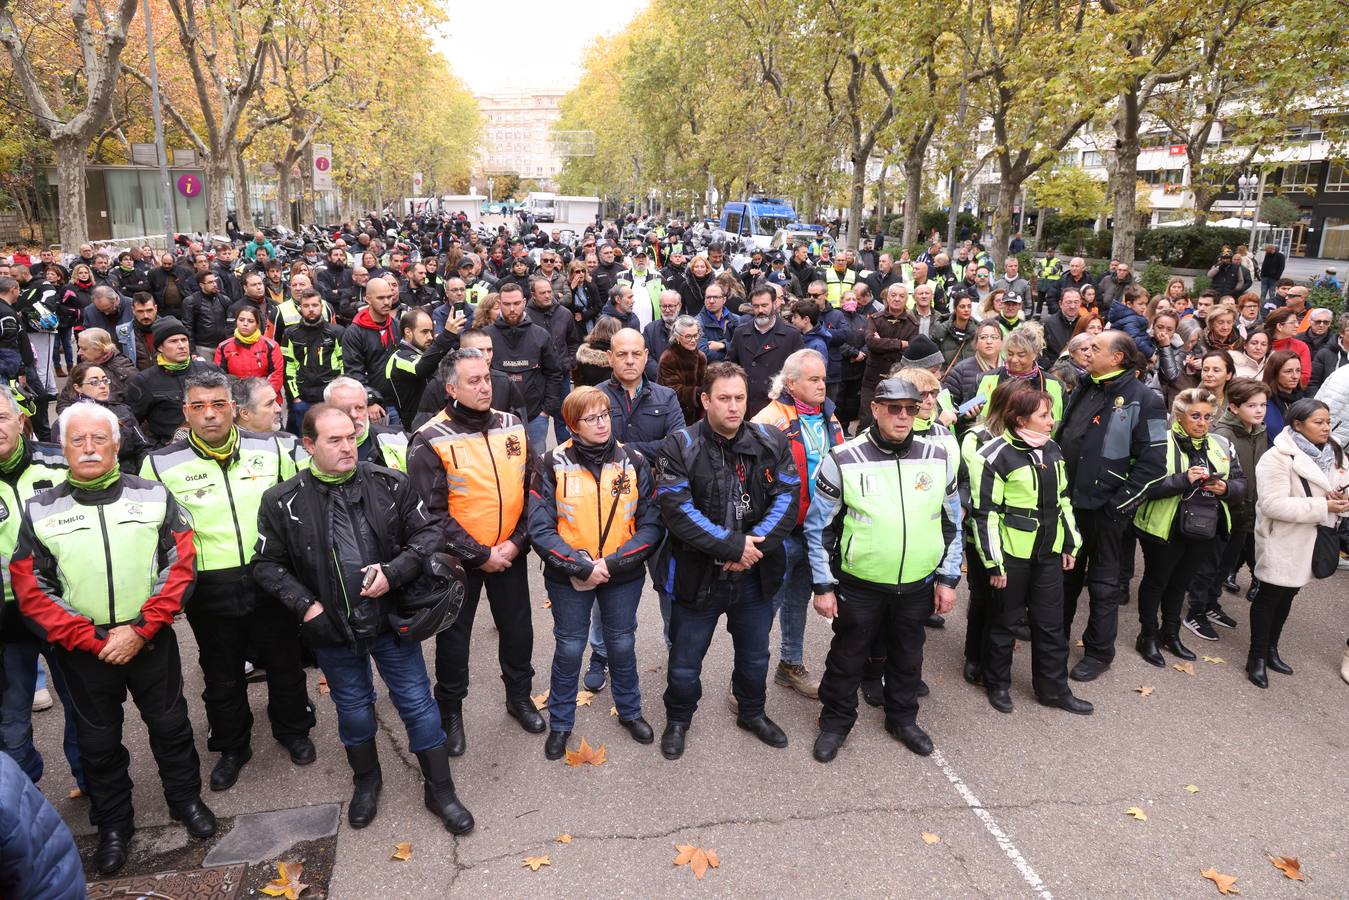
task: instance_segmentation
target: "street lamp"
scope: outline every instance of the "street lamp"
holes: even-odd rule
[[[1253,174],[1246,173],[1241,175],[1237,180],[1238,192],[1240,207],[1239,218],[1244,219],[1247,205],[1253,198],[1259,183],[1259,178]]]

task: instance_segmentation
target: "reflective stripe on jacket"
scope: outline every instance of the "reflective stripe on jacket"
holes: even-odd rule
[[[1051,441],[1040,448],[1033,448],[1011,433],[987,441],[967,455],[974,536],[980,556],[993,575],[1007,574],[1004,562],[1007,557],[1023,560],[1063,553],[1075,555],[1081,542],[1067,493],[1066,466],[1058,446]]]

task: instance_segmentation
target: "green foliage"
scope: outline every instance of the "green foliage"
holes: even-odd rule
[[[1312,308],[1325,308],[1333,311],[1338,315],[1346,310],[1345,296],[1329,287],[1313,287],[1310,291],[1307,304]]]
[[[919,220],[919,231],[921,235],[926,236],[935,228],[944,237],[947,231],[948,218],[949,212],[945,209],[930,209],[921,213]],[[977,233],[980,226],[979,220],[973,214],[962,211],[957,213],[957,233],[963,227],[968,227],[972,233]],[[902,227],[902,217],[896,216],[896,227]]]
[[[1211,287],[1212,281],[1207,275],[1202,274],[1194,277],[1191,292],[1191,296],[1197,296]]]
[[[1259,219],[1277,227],[1288,227],[1294,224],[1300,217],[1300,208],[1294,203],[1281,195],[1268,195],[1261,201]]]
[[[1171,272],[1168,267],[1157,261],[1148,261],[1138,282],[1148,291],[1150,296],[1163,293],[1171,276]]]
[[[1103,230],[1099,232],[1093,232],[1088,242],[1088,254],[1093,257],[1107,260],[1111,257],[1113,236],[1111,231]],[[1101,272],[1104,273],[1104,267]]]
[[[1234,247],[1247,241],[1249,235],[1246,230],[1237,228],[1220,228],[1203,225],[1184,226],[1139,230],[1137,237],[1137,254],[1139,258],[1153,260],[1167,266],[1174,267],[1207,269],[1216,263],[1223,246]]]
[[[1092,219],[1106,211],[1106,183],[1093,177],[1085,169],[1075,166],[1041,173],[1033,178],[1028,186],[1028,193],[1033,205],[1043,209],[1054,209],[1068,219]]]

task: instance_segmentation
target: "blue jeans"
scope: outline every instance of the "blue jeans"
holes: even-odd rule
[[[35,784],[39,781],[44,771],[43,759],[33,743],[32,722],[32,705],[38,671],[38,655],[48,655],[42,645],[34,641],[18,641],[5,644],[3,652],[4,673],[7,684],[0,698],[0,749],[13,758]],[[65,680],[55,666],[51,666],[51,682],[61,701],[65,717],[63,743],[63,749],[76,783],[83,789],[85,785],[78,749],[73,707]]]
[[[751,570],[738,579],[716,582],[702,609],[682,603],[673,604],[670,626],[672,644],[669,655],[667,686],[664,696],[668,722],[689,724],[697,708],[702,692],[700,677],[703,662],[721,616],[725,614],[734,649],[734,666],[731,683],[741,718],[752,719],[764,714],[769,655],[768,641],[774,614],[773,601],[762,596],[757,572]]]
[[[56,351],[54,359],[56,365],[61,365],[64,361],[64,367],[68,369],[73,367],[76,363],[73,341],[73,327],[69,326],[59,327],[56,345]]]
[[[787,537],[783,544],[786,554],[786,569],[783,583],[773,598],[774,607],[778,614],[780,625],[780,662],[789,665],[801,665],[803,661],[803,643],[808,611],[812,600],[812,575],[802,531],[798,528]]]
[[[292,434],[298,437],[302,435],[302,423],[305,415],[312,404],[306,401],[297,399],[291,401],[287,430]]]
[[[537,455],[544,453],[546,449],[546,442],[549,426],[549,419],[546,414],[541,413],[525,424],[530,451]]]
[[[1261,278],[1261,292],[1260,299],[1262,304],[1269,298],[1274,297],[1276,294],[1278,279],[1270,278]]]
[[[571,433],[561,415],[553,416],[553,426],[556,443],[560,444],[571,438]],[[564,399],[572,390],[572,382],[569,375],[564,375],[561,390],[561,395]]]
[[[357,746],[374,738],[377,730],[374,709],[376,697],[370,662],[372,657],[408,733],[409,749],[415,753],[437,747],[446,741],[438,708],[433,698],[420,643],[412,641],[400,641],[390,632],[371,639],[358,641],[356,652],[346,646],[314,648],[315,657],[328,682],[332,699],[337,709],[339,738],[345,747]]]
[[[668,652],[670,645],[670,625],[672,598],[660,588],[660,577],[657,570],[658,561],[661,554],[657,553],[648,559],[647,568],[651,575],[652,583],[658,594],[659,605],[664,625],[663,634]],[[593,608],[590,623],[589,640],[593,654],[603,658],[607,656],[603,634],[603,629],[600,609],[598,603]]]
[[[555,652],[552,666],[548,708],[551,731],[573,731],[577,688],[592,607],[598,605],[601,611],[612,680],[614,701],[620,718],[628,722],[642,715],[640,693],[635,651],[636,613],[645,579],[640,577],[617,584],[603,584],[590,591],[577,591],[568,583],[545,579],[554,619]]]

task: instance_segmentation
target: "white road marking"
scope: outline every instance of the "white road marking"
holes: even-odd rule
[[[945,759],[940,750],[934,749],[931,757],[1002,850],[1017,869],[1028,886],[1043,900],[1052,900],[1053,896],[1040,877],[1017,848],[993,816]]]

